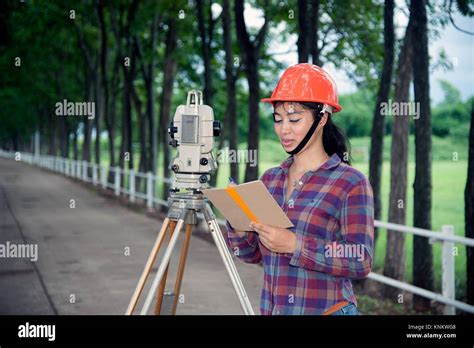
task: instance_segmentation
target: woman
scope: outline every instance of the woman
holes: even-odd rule
[[[321,67],[305,63],[292,66],[285,71],[271,97],[261,101],[273,104],[274,129],[284,149],[290,156],[277,167],[271,168],[261,176],[262,181],[293,223],[294,228],[284,229],[253,222],[247,231],[237,231],[227,222],[228,238],[233,250],[238,250],[237,257],[248,263],[264,263],[264,286],[262,290],[260,307],[261,313],[266,315],[315,314],[353,315],[358,313],[351,280],[365,278],[371,269],[373,254],[373,198],[370,184],[364,175],[349,165],[349,153],[343,133],[332,123],[332,114],[341,111],[334,81]]]

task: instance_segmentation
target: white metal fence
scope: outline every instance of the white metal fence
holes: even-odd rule
[[[143,199],[149,209],[157,205],[167,205],[167,201],[156,197],[155,190],[157,183],[163,182],[172,183],[171,179],[157,176],[150,173],[143,173],[132,170],[123,170],[119,167],[108,168],[84,161],[77,161],[55,156],[39,155],[23,152],[7,152],[0,149],[0,157],[8,158],[34,165],[71,177],[81,180],[114,192],[116,196],[124,195],[128,197],[131,202],[135,202],[137,198]],[[431,243],[442,243],[442,293],[437,293],[397,280],[372,272],[368,276],[368,278],[381,283],[428,298],[435,301],[445,304],[444,314],[455,315],[455,308],[474,314],[474,306],[468,304],[455,299],[455,262],[454,243],[474,248],[474,239],[462,237],[454,235],[454,227],[450,225],[443,225],[441,231],[433,231],[375,220],[375,226],[382,229],[421,236],[429,239]],[[142,193],[136,186],[137,178],[145,182],[145,189]],[[113,184],[108,181],[109,173],[113,173]],[[225,220],[217,220],[220,224],[225,225]]]

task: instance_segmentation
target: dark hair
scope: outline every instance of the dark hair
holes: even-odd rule
[[[352,160],[350,152],[350,144],[344,132],[337,125],[333,123],[331,117],[331,113],[328,114],[327,121],[323,129],[323,146],[326,152],[330,156],[336,153],[340,157],[341,161],[350,165],[351,160]],[[313,117],[319,121],[322,117],[321,112],[324,104],[312,102],[300,102],[298,103],[311,110]]]

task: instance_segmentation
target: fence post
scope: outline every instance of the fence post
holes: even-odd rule
[[[70,161],[69,159],[65,159],[65,175],[68,176],[69,176],[70,172],[69,170],[71,168],[69,167]]]
[[[442,246],[442,292],[443,296],[447,297],[454,300],[455,298],[455,262],[454,247],[454,243],[449,241],[443,241]],[[441,233],[444,235],[454,235],[454,225],[443,225]],[[451,306],[445,305],[444,310],[444,315],[455,315],[455,307]]]
[[[119,166],[116,166],[115,169],[115,195],[118,196],[120,195],[120,170],[121,170]]]
[[[132,170],[129,170],[129,186],[130,202],[134,203],[135,201],[135,174],[134,169],[130,169]]]
[[[100,175],[101,179],[102,187],[104,190],[107,188],[107,181],[106,172],[106,168],[105,166],[101,166]]]
[[[88,180],[88,162],[84,160],[82,162],[82,180],[85,182],[89,181]]]
[[[92,168],[93,169],[92,174],[92,181],[94,186],[97,186],[98,171],[98,167],[97,164],[94,164]]]
[[[154,195],[153,184],[153,173],[151,172],[147,172],[147,182],[146,186],[147,192],[147,207],[148,209],[152,209],[153,207],[153,199]]]

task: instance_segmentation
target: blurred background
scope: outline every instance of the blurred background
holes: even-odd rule
[[[222,122],[223,134],[216,142],[216,151],[235,150],[258,150],[257,166],[246,163],[221,163],[211,185],[224,188],[230,175],[238,182],[256,180],[266,169],[278,165],[287,157],[274,132],[270,106],[261,104],[259,99],[270,95],[283,71],[289,66],[301,62],[309,62],[323,67],[335,78],[343,111],[334,116],[334,120],[345,132],[351,144],[352,165],[368,176],[374,189],[377,220],[438,231],[445,225],[453,225],[455,235],[474,238],[473,182],[474,160],[473,118],[474,84],[474,2],[470,0],[405,1],[377,0],[344,1],[340,0],[247,1],[238,0],[140,1],[136,0],[32,1],[5,0],[0,3],[0,148],[5,151],[36,153],[85,161],[102,166],[113,167],[171,177],[168,165],[174,154],[168,142],[167,128],[177,106],[184,103],[189,89],[203,90],[205,103],[214,107],[215,118]],[[379,228],[377,232],[374,272],[436,292],[442,291],[441,244],[429,244],[429,239]],[[418,296],[400,306],[399,290],[391,287],[375,288],[381,302],[363,294],[372,290],[362,281],[360,288],[362,305],[366,312],[376,313],[383,302],[384,313],[432,312],[433,302]],[[455,298],[474,305],[474,255],[471,248],[455,244]],[[56,115],[57,103],[70,102],[95,102],[95,117]],[[382,115],[382,103],[400,103],[413,102],[419,107],[419,117],[401,114]],[[167,183],[155,187],[158,196],[166,199]]]

